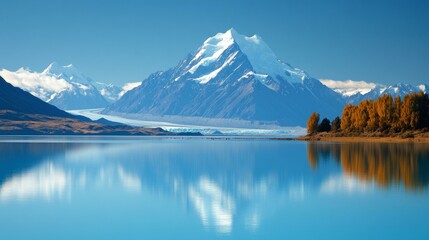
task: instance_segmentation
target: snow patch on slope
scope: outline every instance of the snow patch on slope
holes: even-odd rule
[[[304,80],[305,73],[301,70],[293,68],[286,64],[279,61],[276,55],[271,49],[263,40],[260,36],[256,35],[249,37],[240,34],[233,29],[229,29],[224,35],[231,35],[245,55],[246,55],[250,62],[252,66],[254,71],[259,74],[263,74],[271,76],[274,80],[278,76],[283,77],[287,79],[291,82],[296,82],[298,83]],[[291,76],[287,76],[287,71]]]
[[[276,91],[279,89],[279,85],[276,81],[272,81],[272,80],[269,75],[263,74],[258,74],[252,71],[249,71],[238,79],[237,81],[239,82],[244,79],[249,79],[247,78],[253,77],[271,90]]]
[[[207,39],[197,53],[193,59],[190,63],[191,68],[187,71],[193,75],[200,66],[207,66],[214,62],[221,56],[223,52],[227,49],[234,43],[234,39],[228,34],[219,33],[212,37]]]
[[[141,82],[133,82],[127,83],[120,87],[110,83],[109,84],[100,82],[96,82],[92,84],[99,90],[99,91],[102,96],[107,100],[112,103],[118,100],[127,92],[141,85]]]
[[[127,83],[122,87],[122,91],[118,94],[119,98],[121,97],[127,92],[141,85],[143,83],[141,82],[130,82],[132,83]]]
[[[204,84],[208,82],[212,79],[216,77],[220,71],[224,69],[225,67],[230,66],[238,52],[234,52],[236,53],[231,54],[228,58],[224,63],[222,66],[208,74],[195,79],[197,81],[201,84]]]
[[[98,90],[103,97],[107,100],[112,103],[118,100],[119,99],[118,95],[122,90],[121,88],[113,84],[109,84],[101,82],[94,82],[93,84]]]

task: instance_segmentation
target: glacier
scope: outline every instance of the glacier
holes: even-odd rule
[[[241,127],[223,127],[217,126],[197,125],[176,123],[172,122],[158,121],[152,120],[154,121],[147,120],[134,116],[134,118],[128,118],[125,116],[110,115],[102,113],[102,108],[97,109],[92,109],[72,110],[66,111],[72,114],[84,116],[94,121],[103,118],[110,121],[124,124],[137,127],[161,128],[168,131],[178,133],[194,133],[198,132],[206,136],[235,136],[266,137],[292,137],[301,136],[306,134],[306,129],[298,126],[294,127],[282,127],[270,125],[264,127],[260,126],[244,125]],[[177,118],[173,120],[181,120]]]

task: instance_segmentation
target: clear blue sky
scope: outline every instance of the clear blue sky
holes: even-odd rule
[[[282,0],[241,1],[227,0],[195,1],[186,0],[114,1],[50,1],[42,0],[32,1],[11,0],[2,1],[0,11],[0,68],[15,70],[24,65],[36,71],[44,69],[50,62],[55,61],[63,65],[71,63],[95,80],[120,84],[127,82],[141,81],[154,71],[167,69],[173,66],[188,54],[196,50],[206,38],[233,27],[242,34],[250,35],[259,34],[280,59],[306,71],[314,77],[341,80],[351,79],[385,83],[407,82],[412,83],[429,83],[429,1],[423,0],[386,1],[324,0],[307,1],[303,0],[290,1]]]

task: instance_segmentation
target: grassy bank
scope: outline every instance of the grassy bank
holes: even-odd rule
[[[340,131],[336,132],[325,132],[319,133],[298,137],[297,140],[306,141],[313,141],[336,142],[399,142],[414,142],[429,143],[429,131],[424,131],[420,130],[418,131],[408,131],[397,133],[384,133],[380,132],[368,133],[344,133]]]

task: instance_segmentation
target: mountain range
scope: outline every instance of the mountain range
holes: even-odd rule
[[[61,66],[55,63],[52,63],[41,73],[34,72],[28,69],[22,68],[14,72],[6,70],[1,70],[0,75],[2,76],[13,85],[21,88],[29,92],[35,96],[59,108],[64,110],[88,108],[101,108],[106,107],[108,103],[93,84],[91,79],[87,77],[77,70],[73,65]]]
[[[11,71],[4,69],[0,71],[0,76],[3,76],[9,83],[26,91],[46,102],[64,110],[84,109],[97,108],[105,108],[108,104],[117,100],[127,91],[139,85],[141,83],[130,83],[126,84],[122,87],[95,81],[85,75],[72,65],[62,66],[54,62],[49,65],[46,69],[41,72],[34,72],[27,68],[21,68],[16,71]]]
[[[159,116],[181,116],[202,118],[233,119],[275,123],[281,125],[304,125],[311,112],[316,111],[326,116],[331,117],[338,115],[345,104],[341,96],[304,71],[279,60],[262,38],[256,35],[249,37],[240,34],[233,28],[224,33],[220,33],[207,39],[195,53],[189,55],[176,66],[168,70],[154,73],[144,80],[140,86],[129,91],[116,102],[105,109],[103,113],[112,114],[147,114]]]
[[[409,84],[405,83],[401,83],[390,85],[386,85],[378,83],[373,83],[362,81],[354,81],[350,80],[344,81],[327,80],[325,79],[320,81],[325,85],[341,95],[346,103],[357,104],[364,100],[370,99],[374,100],[383,95],[389,94],[393,97],[399,96],[401,98],[408,94],[421,91],[428,94],[429,85],[425,84],[421,84],[416,86]]]
[[[323,117],[333,118],[341,113],[342,109],[347,103],[356,104],[365,99],[374,99],[387,93],[402,97],[406,94],[419,91],[428,92],[429,86],[425,84],[415,86],[403,83],[392,85],[386,85],[361,81],[339,81],[314,78],[304,71],[281,61],[259,35],[249,37],[239,34],[234,28],[209,38],[193,53],[184,58],[178,65],[167,70],[154,73],[141,82],[130,82],[121,87],[115,85],[92,80],[72,65],[62,66],[54,62],[41,72],[34,72],[27,68],[21,68],[16,71],[0,70],[0,74],[7,82],[28,92],[40,99],[63,110],[104,108],[102,113],[114,115],[127,115],[146,118],[151,117],[155,120],[194,123],[214,123],[226,126],[242,121],[252,124],[264,124],[286,126],[304,126],[309,115],[313,112],[318,112]],[[28,101],[25,110],[40,109]],[[55,114],[60,112],[51,109],[38,114]]]

